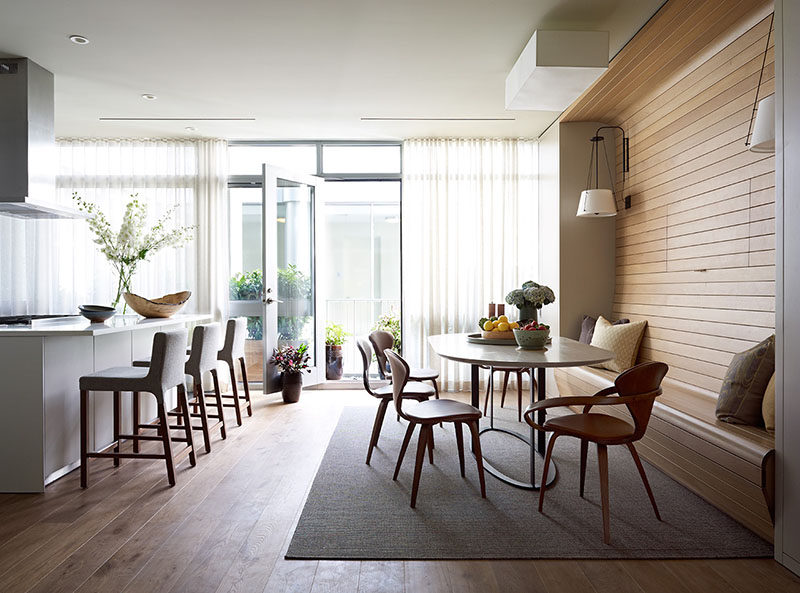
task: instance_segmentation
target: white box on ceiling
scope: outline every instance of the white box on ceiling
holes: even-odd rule
[[[505,109],[523,110],[562,111],[574,101],[608,68],[609,42],[609,33],[605,31],[548,31],[536,30],[506,78],[505,91]]]

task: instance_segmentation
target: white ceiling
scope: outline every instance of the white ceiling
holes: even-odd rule
[[[535,29],[610,30],[612,57],[662,4],[663,0],[116,0],[0,0],[0,56],[28,57],[56,74],[56,133],[61,137],[204,137],[286,139],[400,139],[414,137],[536,137],[558,114],[504,110],[504,79]],[[103,122],[99,117],[256,117],[254,122]],[[467,122],[416,121],[398,122],[361,121],[361,117],[412,117],[416,118],[511,117],[513,121]],[[92,42],[82,47],[67,41],[70,34],[85,35]],[[141,100],[142,92],[158,95],[156,101]]]

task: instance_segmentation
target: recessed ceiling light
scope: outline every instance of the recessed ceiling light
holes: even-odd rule
[[[196,130],[196,128],[191,126],[188,126],[184,129],[188,132],[195,132]]]
[[[79,45],[85,45],[90,43],[89,39],[81,35],[71,35],[67,38],[72,42]]]
[[[157,98],[157,96],[153,94],[146,93],[141,95],[142,99],[150,101],[158,99]]]

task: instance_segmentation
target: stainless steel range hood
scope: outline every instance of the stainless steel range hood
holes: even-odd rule
[[[54,131],[54,89],[53,74],[29,59],[0,59],[0,214],[23,218],[75,218],[84,216],[78,211],[55,203],[55,176],[57,167]]]

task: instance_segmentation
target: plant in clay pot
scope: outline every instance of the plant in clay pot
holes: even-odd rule
[[[341,380],[343,373],[342,347],[348,334],[341,325],[328,322],[326,329],[326,378],[330,380]]]
[[[282,394],[285,403],[295,403],[299,400],[302,387],[302,371],[311,372],[309,363],[308,344],[303,343],[298,347],[294,347],[289,345],[278,348],[274,350],[271,362],[276,365],[281,372],[283,381]]]

